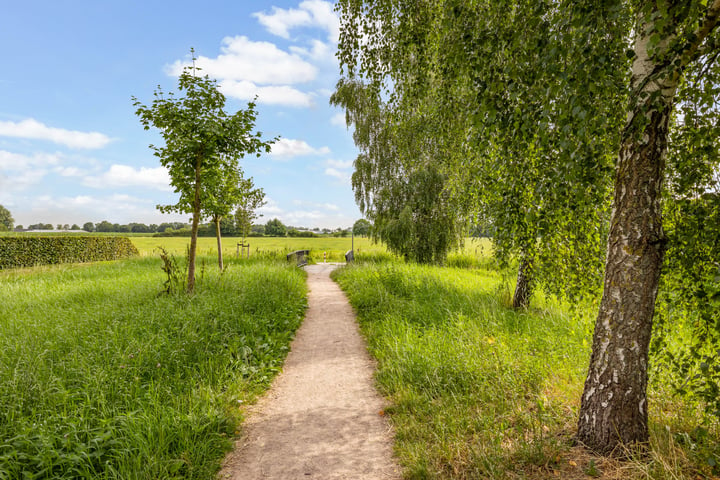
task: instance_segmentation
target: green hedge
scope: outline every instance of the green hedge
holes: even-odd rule
[[[138,251],[127,237],[75,236],[19,236],[15,237],[0,237],[0,269],[24,267],[40,265],[114,260],[139,255]]]

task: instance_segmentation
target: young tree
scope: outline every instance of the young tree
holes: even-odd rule
[[[264,190],[261,188],[255,188],[252,178],[241,180],[240,188],[242,193],[241,198],[237,205],[235,213],[235,219],[238,231],[242,238],[243,245],[246,238],[251,232],[255,220],[263,215],[256,212],[256,210],[266,204]]]
[[[199,223],[203,214],[203,200],[208,197],[204,191],[208,178],[218,182],[224,177],[221,173],[226,164],[236,165],[239,157],[249,154],[260,156],[261,151],[269,152],[271,143],[261,140],[261,132],[252,133],[256,117],[255,104],[251,102],[246,110],[241,110],[230,116],[224,111],[225,96],[220,92],[216,81],[206,76],[198,76],[193,50],[193,65],[185,67],[179,77],[178,88],[185,96],[177,97],[171,92],[166,96],[160,87],[154,93],[155,98],[150,106],[146,106],[133,97],[136,112],[146,130],[153,126],[159,130],[165,142],[163,147],[151,146],[162,165],[168,169],[172,184],[180,197],[176,204],[157,207],[163,212],[192,213],[192,220],[188,270],[187,290],[191,294],[195,285],[195,264]]]
[[[13,217],[8,209],[1,205],[0,206],[0,230],[8,230],[8,231],[13,229],[14,221]]]

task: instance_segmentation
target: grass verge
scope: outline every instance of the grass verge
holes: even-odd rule
[[[304,314],[307,298],[303,271],[278,264],[251,262],[230,265],[222,276],[207,267],[193,297],[159,295],[164,277],[157,257],[107,263],[50,267],[0,273],[0,448],[0,479],[38,478],[137,479],[212,479],[241,419],[240,407],[266,388],[280,367],[291,339]]]
[[[409,265],[378,257],[338,270],[333,274],[353,304],[372,354],[378,361],[377,382],[392,404],[387,410],[396,431],[396,453],[408,479],[462,479],[631,478],[686,479],[713,478],[712,470],[697,453],[703,448],[717,448],[717,429],[705,431],[704,441],[677,441],[698,426],[692,408],[656,390],[651,391],[651,447],[648,457],[622,463],[596,457],[571,444],[589,355],[595,309],[575,307],[573,311],[542,298],[533,300],[538,307],[520,312],[508,308],[508,288],[498,270],[487,268],[463,269]]]

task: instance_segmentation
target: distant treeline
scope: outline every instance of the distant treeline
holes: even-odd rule
[[[82,227],[76,224],[59,224],[39,223],[30,225],[25,228],[21,225],[15,227],[15,231],[51,230],[64,231],[79,231],[105,233],[140,233],[153,234],[157,236],[190,236],[191,227],[189,223],[175,222],[167,222],[159,224],[151,224],[137,223],[121,224],[102,221],[97,223],[89,222],[84,223]],[[264,224],[253,225],[246,236],[253,237],[269,236],[280,237],[313,237],[330,235],[335,236],[350,236],[350,229],[327,229],[286,226],[278,219],[273,219]],[[233,218],[221,219],[221,235],[226,236],[242,236],[242,232],[238,228]],[[216,233],[214,224],[208,223],[200,225],[198,236],[214,237]]]

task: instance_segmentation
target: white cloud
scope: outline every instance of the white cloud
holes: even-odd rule
[[[328,166],[337,168],[342,169],[347,169],[352,168],[354,162],[352,160],[344,161],[330,159],[325,162]]]
[[[66,146],[70,148],[81,149],[97,149],[105,147],[111,140],[108,136],[97,132],[84,132],[45,126],[46,125],[31,118],[18,122],[4,121],[0,121],[0,136],[49,141]]]
[[[312,96],[287,85],[275,86],[260,86],[248,81],[239,81],[225,80],[219,85],[222,91],[225,95],[242,100],[252,100],[256,95],[258,103],[273,105],[282,105],[294,107],[309,107],[313,105],[313,101]]]
[[[83,179],[83,184],[93,188],[124,187],[144,187],[166,191],[172,191],[169,175],[164,167],[149,168],[143,167],[137,169],[131,166],[114,164],[108,171],[98,176],[88,176]]]
[[[351,175],[349,173],[341,171],[333,167],[329,167],[325,169],[324,173],[329,176],[336,178],[342,183],[346,184],[350,184],[351,179]]]
[[[25,225],[40,222],[77,224],[81,225],[87,221],[98,222],[106,219],[111,222],[124,224],[129,222],[158,223],[169,221],[187,221],[186,215],[168,215],[160,213],[155,207],[156,201],[148,199],[121,194],[90,196],[86,195],[53,197],[48,195],[22,200],[13,211],[17,223]]]
[[[332,116],[329,122],[333,125],[339,126],[346,127],[346,117],[345,113],[343,113],[339,112]]]
[[[257,12],[253,14],[264,27],[271,33],[289,40],[291,30],[298,27],[318,27],[328,31],[328,38],[331,43],[337,43],[339,36],[339,19],[334,10],[333,3],[320,0],[305,0],[300,3],[298,9],[284,9],[272,6],[272,13]]]
[[[55,173],[56,173],[64,177],[77,177],[86,175],[86,171],[75,167],[58,167],[54,169]]]
[[[41,169],[30,169],[7,175],[0,172],[0,191],[4,193],[22,191],[40,183],[47,174],[48,170],[40,168]]]
[[[326,146],[315,148],[311,146],[306,142],[302,140],[281,138],[272,145],[270,156],[282,159],[287,159],[298,156],[317,155],[325,155],[330,153],[330,149]]]
[[[53,154],[37,153],[31,156],[0,150],[0,170],[23,170],[31,168],[35,168],[46,167],[56,165],[61,161],[61,154]]]
[[[290,51],[300,56],[308,58],[314,61],[330,62],[335,63],[335,48],[332,48],[329,43],[325,43],[316,39],[311,40],[311,45],[310,49],[301,47],[293,46],[290,47]]]
[[[321,203],[309,201],[299,200],[294,200],[293,203],[298,206],[304,207],[313,208],[317,209],[318,208],[331,211],[338,211],[341,209],[337,205],[329,203]]]
[[[225,37],[222,42],[221,53],[216,59],[201,56],[197,58],[196,65],[202,69],[201,73],[222,81],[249,82],[261,84],[280,85],[302,83],[314,80],[317,75],[316,67],[302,59],[299,55],[286,52],[278,48],[275,44],[268,42],[254,42],[243,36]],[[189,61],[177,61],[167,68],[169,74],[177,76],[181,73],[183,68],[191,64]]]

